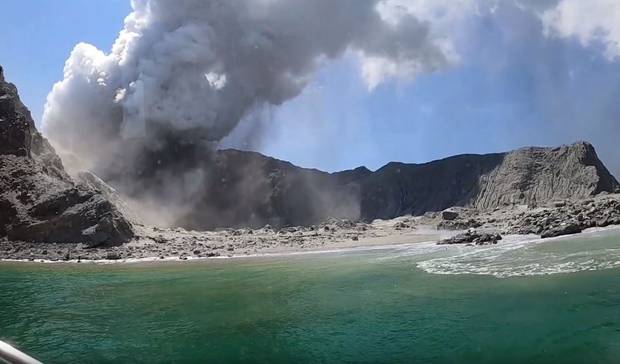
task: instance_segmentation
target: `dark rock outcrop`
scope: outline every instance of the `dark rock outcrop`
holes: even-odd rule
[[[459,213],[453,209],[447,209],[443,211],[442,210],[441,215],[442,219],[447,221],[451,221],[455,220],[459,217]]]
[[[29,156],[35,127],[29,112],[17,97],[17,91],[15,86],[5,81],[3,71],[0,65],[0,154],[10,154],[18,156]]]
[[[118,244],[129,240],[133,235],[132,226],[99,190],[74,182],[65,171],[59,158],[45,138],[37,131],[30,113],[20,100],[16,87],[12,84],[6,82],[0,67],[0,237],[7,237],[12,240],[57,243],[83,243],[93,246]]]
[[[479,232],[474,230],[470,230],[462,234],[457,235],[451,238],[445,239],[437,243],[439,245],[468,244],[481,245],[493,245],[498,243],[498,241],[502,240],[502,236],[498,234]]]
[[[551,227],[546,230],[542,232],[541,237],[544,238],[548,238],[581,233],[586,227],[578,222],[565,222],[555,226]]]

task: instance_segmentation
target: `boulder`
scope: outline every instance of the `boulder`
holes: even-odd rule
[[[451,238],[443,240],[437,243],[439,245],[467,244],[484,245],[488,245],[497,244],[498,241],[502,240],[502,236],[500,234],[488,233],[479,232],[474,230],[470,230],[465,233],[457,235]]]
[[[548,238],[561,236],[581,233],[585,228],[583,225],[577,222],[568,222],[555,226],[553,226],[542,232],[541,235],[542,238]]]
[[[449,209],[447,209],[441,212],[441,216],[443,220],[451,221],[456,219],[459,217],[459,213],[456,211]]]

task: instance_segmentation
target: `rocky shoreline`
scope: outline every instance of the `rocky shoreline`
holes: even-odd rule
[[[231,229],[203,232],[180,229],[164,229],[135,224],[136,237],[129,242],[118,246],[90,248],[88,244],[66,244],[34,243],[0,240],[0,259],[32,261],[120,261],[150,259],[156,260],[206,258],[261,255],[266,254],[323,251],[374,246],[435,241],[439,244],[467,244],[476,249],[478,245],[502,244],[502,235],[536,235],[545,238],[578,233],[588,228],[620,225],[620,195],[603,194],[592,198],[572,201],[556,201],[544,206],[512,206],[484,212],[466,208],[453,208],[437,213],[430,213],[417,217],[410,216],[387,220],[376,220],[371,223],[331,220],[323,224],[307,227],[287,227],[278,229],[268,226],[258,229]]]
[[[393,238],[404,238],[408,242],[429,241],[439,239],[439,233],[430,230],[422,231],[413,225],[414,218],[401,218],[388,221],[379,221],[369,224],[338,220],[333,220],[321,225],[306,227],[290,227],[277,229],[267,226],[260,229],[227,229],[207,232],[189,231],[181,228],[165,229],[135,224],[136,236],[132,241],[118,246],[89,248],[87,244],[66,244],[34,243],[0,240],[0,259],[10,260],[47,261],[69,261],[108,260],[112,261],[153,258],[162,260],[174,257],[183,260],[190,258],[208,258],[257,255],[272,253],[286,253],[304,251],[326,250],[364,246],[381,245]]]
[[[437,223],[438,228],[452,230],[478,229],[495,231],[504,234],[512,234],[525,235],[532,234],[547,238],[579,233],[588,228],[597,227],[606,227],[612,225],[620,225],[620,194],[611,194],[603,193],[586,199],[553,201],[541,206],[530,206],[522,205],[485,212],[466,208],[453,208],[439,215],[432,213],[425,215],[426,218],[442,220]]]

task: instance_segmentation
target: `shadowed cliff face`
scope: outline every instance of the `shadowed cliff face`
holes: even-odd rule
[[[362,217],[366,220],[371,220],[377,218],[387,219],[406,214],[419,215],[429,211],[439,211],[452,206],[466,206],[472,203],[480,193],[482,177],[490,173],[503,163],[505,155],[501,154],[491,154],[489,155],[462,155],[424,164],[407,164],[394,162],[390,163],[358,182],[361,186],[362,191]]]
[[[18,156],[29,156],[30,154],[34,125],[31,121],[30,115],[21,102],[13,97],[17,92],[16,88],[11,84],[6,83],[4,77],[2,68],[0,66],[0,85],[1,89],[0,100],[0,127],[0,154],[12,154]]]
[[[93,246],[105,244],[117,244],[128,240],[133,234],[131,226],[111,203],[98,190],[74,183],[65,171],[60,160],[48,142],[36,129],[30,113],[20,100],[15,86],[5,81],[0,66],[0,237],[31,242],[68,243],[85,243]]]

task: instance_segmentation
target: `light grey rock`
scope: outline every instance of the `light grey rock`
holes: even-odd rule
[[[471,203],[478,208],[492,208],[497,206],[515,204],[530,204],[534,205],[554,201],[561,207],[567,203],[558,201],[569,199],[582,199],[605,192],[613,193],[619,189],[620,185],[600,161],[593,146],[585,141],[557,148],[525,148],[506,154],[501,164],[487,174],[481,177],[480,190]]]
[[[143,222],[138,213],[137,214],[125,200],[118,191],[106,183],[93,173],[86,171],[78,173],[75,177],[75,181],[78,185],[83,186],[91,190],[98,191],[102,194],[104,198],[108,201],[127,219],[134,223],[143,223]]]

